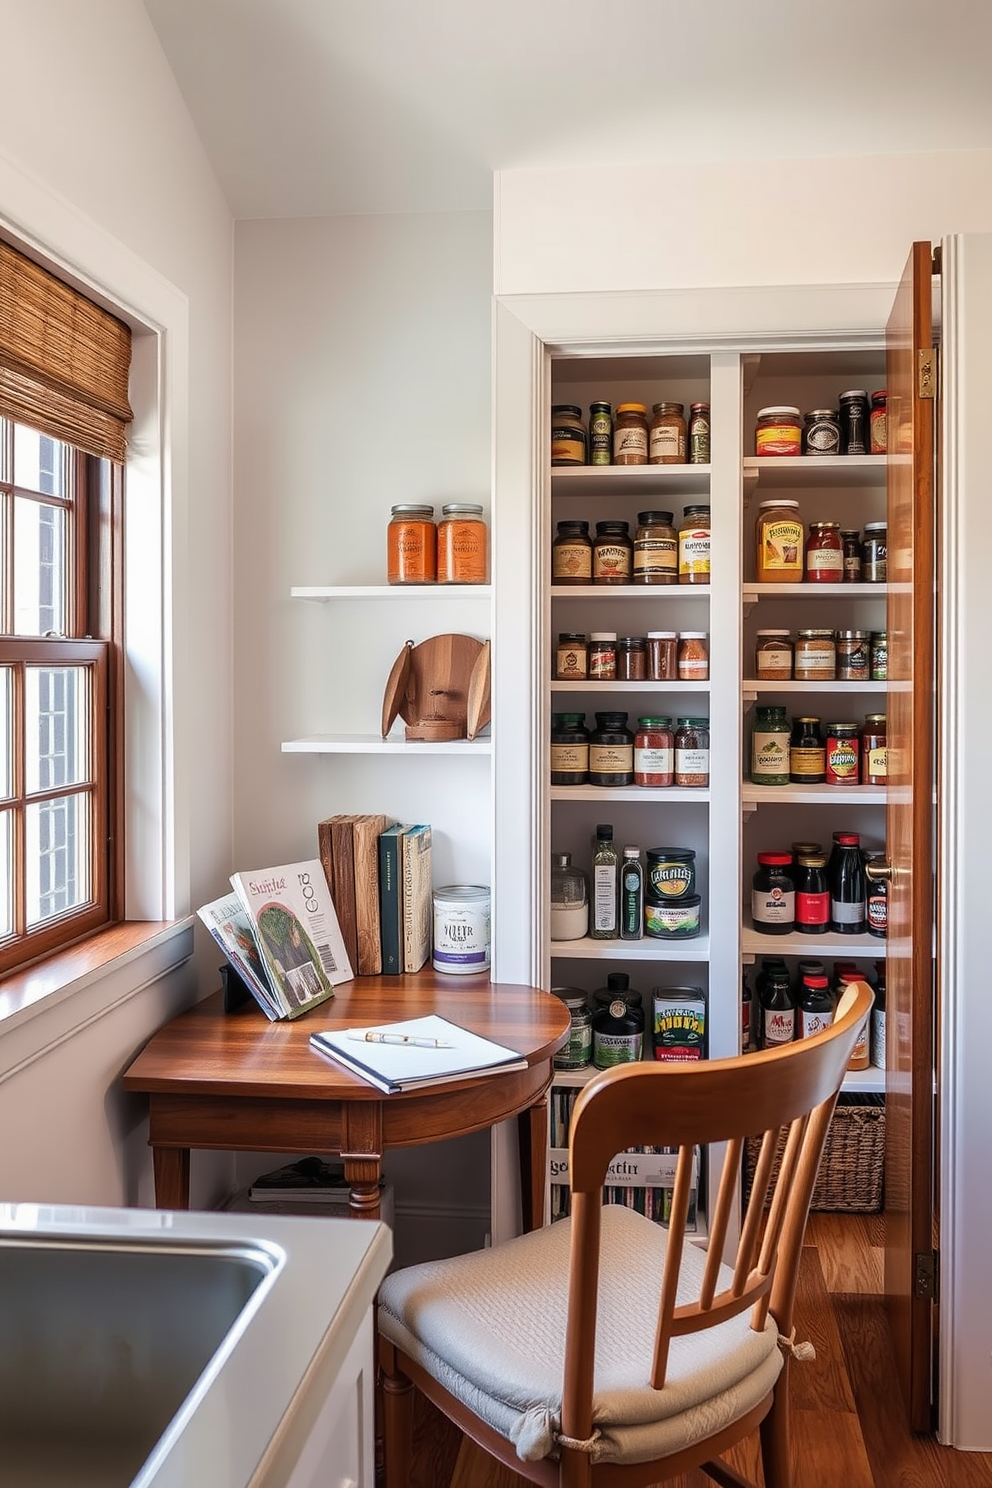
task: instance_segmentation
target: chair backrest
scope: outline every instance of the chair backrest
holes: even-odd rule
[[[750,1307],[752,1326],[761,1328],[770,1308],[781,1332],[790,1334],[798,1268],[812,1192],[836,1100],[860,1030],[871,1009],[873,994],[866,982],[849,983],[830,1027],[817,1035],[776,1049],[725,1060],[619,1066],[594,1077],[579,1094],[570,1122],[571,1244],[562,1426],[565,1435],[583,1440],[590,1436],[603,1187],[611,1160],[630,1147],[647,1144],[678,1149],[664,1274],[661,1281],[652,1388],[663,1387],[671,1338],[712,1326]],[[696,1145],[725,1144],[720,1177],[709,1196],[707,1258],[700,1297],[689,1304],[677,1305],[676,1298]],[[738,1244],[733,1244],[745,1141],[759,1137],[760,1146],[749,1193],[741,1214]],[[733,1267],[733,1281],[717,1290],[723,1261]]]

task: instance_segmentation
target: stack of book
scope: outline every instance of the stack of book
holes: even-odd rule
[[[359,815],[341,814],[318,822],[318,849],[325,876],[333,898],[346,948],[359,975],[395,975],[421,970],[431,953],[433,918],[432,895],[431,826],[422,824],[395,824],[383,815]]]

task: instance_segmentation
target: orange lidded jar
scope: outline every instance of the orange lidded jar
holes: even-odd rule
[[[760,409],[757,414],[755,436],[755,451],[758,456],[767,457],[799,456],[801,452],[802,421],[799,408],[787,404]]]
[[[437,578],[439,583],[460,584],[484,584],[487,578],[488,558],[488,536],[481,505],[466,503],[453,503],[442,506],[442,519],[437,528]]]
[[[756,581],[760,583],[798,583],[802,581],[804,569],[804,530],[797,499],[775,498],[760,502],[755,530]]]
[[[387,530],[387,579],[389,584],[418,584],[435,582],[437,573],[437,531],[434,520],[434,508],[430,505],[403,504],[393,506]]]

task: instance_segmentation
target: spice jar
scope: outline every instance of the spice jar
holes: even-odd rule
[[[815,681],[834,680],[836,675],[836,645],[833,631],[826,629],[806,629],[798,632],[794,650],[794,678],[798,681]]]
[[[463,584],[485,584],[488,571],[488,536],[481,505],[466,503],[452,503],[442,506],[442,519],[437,528],[437,578],[440,583]]]
[[[760,583],[799,583],[803,577],[803,526],[799,513],[799,501],[789,498],[776,498],[762,501],[759,506],[755,529],[755,551],[756,581]]]
[[[556,405],[551,408],[551,466],[585,465],[587,461],[587,434],[580,407],[572,405]]]
[[[683,508],[683,518],[678,531],[679,555],[679,584],[710,584],[710,545],[711,541],[710,508],[709,504],[693,504]]]
[[[755,451],[758,456],[798,456],[801,452],[801,424],[799,408],[787,405],[779,405],[759,409],[757,416],[755,434]]]
[[[562,1070],[575,1070],[585,1068],[590,1064],[592,1053],[592,1029],[591,1016],[583,992],[575,988],[552,988],[553,994],[561,998],[570,1016],[570,1025],[567,1043],[553,1056],[553,1067]]]
[[[871,583],[887,583],[887,526],[885,522],[867,523],[864,530],[864,537],[862,563],[862,580]]]
[[[883,786],[887,785],[887,753],[886,714],[868,714],[861,732],[861,782],[866,785]]]
[[[624,585],[629,583],[631,578],[633,545],[629,533],[629,524],[625,521],[608,520],[596,523],[596,536],[593,543],[592,570],[592,580],[594,584]]]
[[[679,638],[677,657],[678,680],[699,682],[708,680],[709,674],[708,645],[708,634],[704,632],[682,632]]]
[[[755,716],[752,729],[750,778],[752,783],[767,786],[783,786],[789,784],[789,746],[790,730],[785,708],[780,706],[758,706],[755,710]]]
[[[588,881],[585,872],[572,864],[571,853],[553,853],[550,889],[550,939],[555,940],[570,940],[582,938],[587,934],[589,913]]]
[[[709,786],[709,719],[693,717],[682,717],[678,719],[674,742],[675,754],[675,776],[674,783],[677,787],[704,788]]]
[[[437,569],[437,531],[434,521],[434,507],[429,505],[402,504],[393,506],[387,530],[387,579],[389,584],[418,584],[435,582]]]
[[[585,680],[588,674],[588,647],[585,633],[559,633],[555,658],[555,678],[559,680]]]
[[[689,462],[693,464],[709,464],[711,457],[710,420],[710,404],[705,402],[696,402],[691,404],[688,434]]]
[[[887,681],[888,641],[886,631],[879,631],[870,633],[870,681]]]
[[[552,543],[552,582],[556,585],[587,585],[592,583],[592,542],[589,535],[589,522],[582,520],[565,520],[558,522],[556,535]]]
[[[613,445],[613,424],[611,403],[598,401],[590,404],[589,433],[589,463],[594,466],[608,466],[612,463]]]
[[[869,447],[869,405],[867,391],[860,389],[853,389],[841,393],[838,400],[841,432],[841,453],[845,455],[867,454]]]
[[[805,577],[808,583],[840,583],[843,578],[843,544],[841,540],[839,522],[811,522],[806,547]]]
[[[887,389],[872,392],[869,417],[869,445],[871,454],[887,454]]]
[[[756,631],[755,666],[757,680],[777,682],[791,680],[793,669],[793,647],[788,629],[765,629]]]
[[[649,431],[649,464],[680,464],[686,462],[687,430],[683,404],[666,401],[653,405],[653,414]]]
[[[860,582],[862,574],[862,564],[860,531],[855,529],[842,529],[840,534],[842,543],[843,559],[843,571],[842,578],[844,582]]]
[[[613,437],[613,463],[619,465],[644,465],[648,463],[648,447],[649,443],[646,405],[642,403],[628,402],[617,405]]]
[[[785,935],[795,930],[795,885],[790,871],[792,863],[792,853],[776,851],[757,852],[758,868],[752,879],[752,920],[754,929],[765,934]]]
[[[623,711],[596,712],[596,728],[589,734],[589,784],[602,787],[619,787],[634,784],[633,756],[634,736],[627,727],[627,713]]]
[[[588,782],[589,754],[589,733],[585,726],[585,713],[552,714],[550,761],[550,784],[562,786],[584,785]]]
[[[646,640],[642,637],[620,637],[617,642],[616,663],[616,672],[617,680],[626,681],[646,681]]]
[[[671,727],[671,719],[666,717],[644,717],[639,719],[634,742],[634,783],[638,786],[657,788],[673,786],[674,781],[674,734]]]
[[[869,681],[870,667],[869,633],[861,630],[837,630],[836,635],[837,659],[837,679],[844,681]]]
[[[636,584],[676,584],[678,580],[678,533],[673,524],[673,513],[664,511],[646,511],[638,514],[637,525],[633,542],[632,582]]]
[[[840,453],[840,426],[836,413],[831,409],[815,409],[805,414],[802,438],[802,454],[809,456],[833,456]]]
[[[859,732],[856,724],[835,722],[826,724],[826,758],[825,771],[827,784],[839,786],[858,786],[860,773],[859,764],[860,749]]]
[[[811,716],[794,717],[789,747],[789,783],[808,784],[824,783],[826,778],[826,762],[825,745],[820,728],[820,718]]]
[[[647,676],[649,680],[674,680],[677,676],[677,633],[673,631],[654,631],[647,634]]]
[[[612,681],[616,679],[616,644],[617,638],[615,632],[590,633],[589,650],[589,680],[600,681]]]

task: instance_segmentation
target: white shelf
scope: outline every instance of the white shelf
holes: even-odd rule
[[[550,954],[554,960],[569,959],[617,961],[707,961],[709,957],[709,935],[700,935],[686,940],[650,938],[646,937],[636,940],[599,940],[586,937],[568,941],[550,941]]]
[[[466,599],[491,600],[492,588],[489,584],[458,585],[453,584],[395,585],[381,584],[375,585],[314,586],[296,586],[290,589],[291,597],[319,602],[325,602],[336,599],[363,599],[416,601]]]
[[[562,585],[550,586],[551,599],[606,600],[643,600],[647,599],[684,600],[709,598],[710,588],[709,584],[678,584],[674,585],[654,584],[608,585],[604,584]]]
[[[670,681],[653,680],[647,681],[601,681],[593,679],[569,680],[553,680],[550,685],[552,692],[571,693],[655,693],[659,692],[676,693],[709,693],[710,682]]]
[[[555,495],[564,494],[570,496],[617,494],[626,491],[639,497],[655,492],[668,492],[673,496],[698,497],[709,493],[711,468],[709,464],[682,465],[602,466],[556,466],[551,469],[552,490]]]
[[[864,1070],[850,1071],[845,1075],[842,1088],[844,1094],[860,1093],[885,1093],[885,1070],[872,1066]]]
[[[382,738],[372,734],[319,734],[283,742],[280,750],[285,753],[326,754],[390,754],[408,757],[419,755],[491,755],[493,741],[487,736],[470,741],[466,739],[446,741],[409,741],[401,737]]]
[[[839,681],[835,679],[826,679],[822,681],[803,681],[787,680],[776,682],[745,678],[741,683],[742,693],[745,699],[750,695],[771,694],[819,694],[828,693],[841,696],[859,694],[885,694],[891,685],[883,681]]]
[[[743,457],[744,481],[753,486],[793,491],[797,488],[858,487],[869,485],[885,487],[887,461],[885,456],[841,456]]]
[[[636,801],[644,803],[652,801],[705,803],[709,801],[709,790],[705,788],[667,787],[655,788],[639,786],[603,787],[586,785],[582,786],[551,786],[549,792],[551,801],[592,801],[604,803],[612,801]]]
[[[853,802],[860,804],[883,804],[888,800],[886,787],[865,785],[839,787],[825,784],[805,785],[793,783],[783,786],[768,786],[745,781],[742,786],[742,800],[745,805],[769,803],[789,805],[802,804],[811,804],[835,806]]]
[[[743,601],[747,605],[769,598],[784,598],[806,600],[829,598],[885,598],[890,591],[889,584],[864,582],[852,583],[769,583],[745,582],[742,587]]]
[[[830,933],[819,935],[792,933],[784,935],[769,935],[756,931],[746,922],[742,931],[742,951],[744,955],[756,957],[805,955],[829,958],[883,960],[887,953],[887,940],[867,934],[858,936]]]

